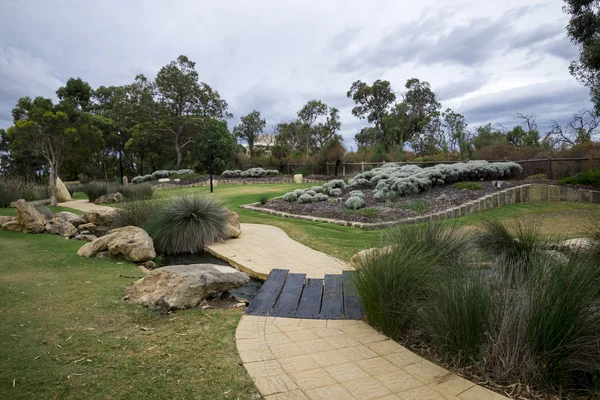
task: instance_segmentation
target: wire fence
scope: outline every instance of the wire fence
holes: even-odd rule
[[[541,159],[520,160],[512,161],[521,165],[523,169],[522,173],[516,178],[523,179],[529,176],[543,174],[547,179],[556,180],[583,172],[600,168],[600,158],[545,158]],[[360,162],[356,163],[340,162],[339,164],[333,163],[320,164],[312,163],[283,163],[278,165],[262,166],[266,168],[278,169],[281,174],[290,175],[300,173],[304,175],[319,175],[349,177],[384,165],[387,162]],[[454,164],[466,161],[422,161],[418,162],[393,162],[402,165],[416,165],[423,168],[441,164]],[[508,160],[486,160],[489,162],[504,162]]]

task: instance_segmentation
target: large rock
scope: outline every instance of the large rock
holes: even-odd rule
[[[0,216],[0,229],[5,223],[12,222],[18,222],[17,219],[17,217],[11,216]]]
[[[27,233],[43,233],[45,230],[46,219],[45,216],[36,210],[33,204],[29,203],[22,199],[15,202],[14,201],[14,205],[17,209],[18,213],[18,222],[22,232]]]
[[[124,195],[119,192],[115,192],[117,193],[112,193],[101,196],[95,200],[94,204],[110,204],[123,202],[125,200]]]
[[[82,224],[86,223],[86,221],[83,217],[70,212],[64,211],[54,214],[55,217],[58,217],[70,223],[74,226],[77,227]]]
[[[95,232],[96,228],[96,225],[92,223],[83,223],[85,224],[80,224],[78,227],[78,231],[82,232],[85,231],[91,232]]]
[[[18,221],[16,220],[12,220],[14,221],[9,221],[2,224],[2,229],[9,230],[7,231],[21,232],[21,228]]]
[[[297,183],[302,183],[304,182],[302,174],[295,174],[293,177],[294,182]]]
[[[235,211],[228,210],[228,221],[225,235],[222,239],[237,238],[241,235],[241,231],[240,220],[239,216]]]
[[[156,255],[152,240],[149,236],[142,228],[131,226],[111,230],[108,234],[90,242],[81,247],[77,253],[78,255],[88,257],[94,257],[99,253],[107,251],[110,256],[114,257],[121,256],[127,260],[135,262],[142,262],[154,259]]]
[[[52,234],[56,234],[60,235],[64,237],[69,237],[79,232],[77,229],[72,223],[66,221],[59,217],[54,217],[46,223],[45,228],[48,233]]]
[[[73,237],[74,240],[78,240],[90,242],[97,239],[97,236],[89,234],[78,234]]]
[[[191,308],[196,307],[211,294],[240,287],[250,280],[248,275],[231,267],[211,264],[193,264],[191,265],[178,265],[163,267],[152,271],[147,275],[130,286],[126,290],[124,299],[149,307],[161,308],[166,310]]]
[[[559,246],[563,248],[572,252],[584,252],[590,250],[598,244],[590,239],[586,238],[574,238],[576,239],[571,239],[561,242]]]
[[[83,218],[89,223],[91,223],[97,226],[113,226],[117,211],[114,208],[106,207],[106,209],[101,211],[91,211],[84,213]]]
[[[72,201],[72,198],[67,188],[60,178],[57,177],[56,188],[56,198],[58,203],[63,202]]]
[[[350,263],[355,265],[378,256],[389,253],[391,249],[390,245],[382,248],[371,248],[363,250],[351,257]]]

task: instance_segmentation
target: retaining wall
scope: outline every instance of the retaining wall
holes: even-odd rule
[[[435,213],[416,217],[393,221],[370,223],[340,220],[293,214],[259,207],[260,203],[239,206],[242,208],[287,218],[293,218],[334,224],[365,229],[378,229],[401,225],[419,223],[431,221],[459,217],[490,209],[501,207],[505,205],[529,202],[561,201],[591,203],[600,204],[600,191],[595,191],[562,186],[542,184],[528,184],[502,190],[452,208]]]

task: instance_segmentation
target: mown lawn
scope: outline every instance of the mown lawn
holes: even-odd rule
[[[240,399],[257,398],[257,392],[242,366],[235,347],[234,332],[241,314],[238,310],[194,310],[169,314],[158,314],[121,300],[124,287],[143,274],[133,264],[120,261],[85,259],[75,254],[82,243],[48,235],[28,235],[0,230],[0,315],[2,344],[0,348],[0,398],[5,399]]]

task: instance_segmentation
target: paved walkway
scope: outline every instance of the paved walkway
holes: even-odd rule
[[[422,358],[381,334],[362,321],[338,320],[321,320],[252,316],[244,315],[241,320],[236,331],[237,348],[245,367],[263,396],[268,400],[301,399],[362,399],[466,400],[498,400],[506,398],[456,375]]]
[[[343,270],[350,269],[344,262],[326,254],[312,249],[291,239],[284,231],[279,228],[268,225],[241,223],[242,234],[239,238],[225,241],[208,246],[206,250],[216,257],[228,262],[235,267],[258,279],[266,279],[272,269],[287,269],[291,273],[304,273],[309,278],[324,278],[324,274],[341,274]]]
[[[66,202],[58,203],[58,206],[71,208],[85,212],[92,211],[101,211],[110,207],[95,204],[91,203],[87,200],[73,200]]]

